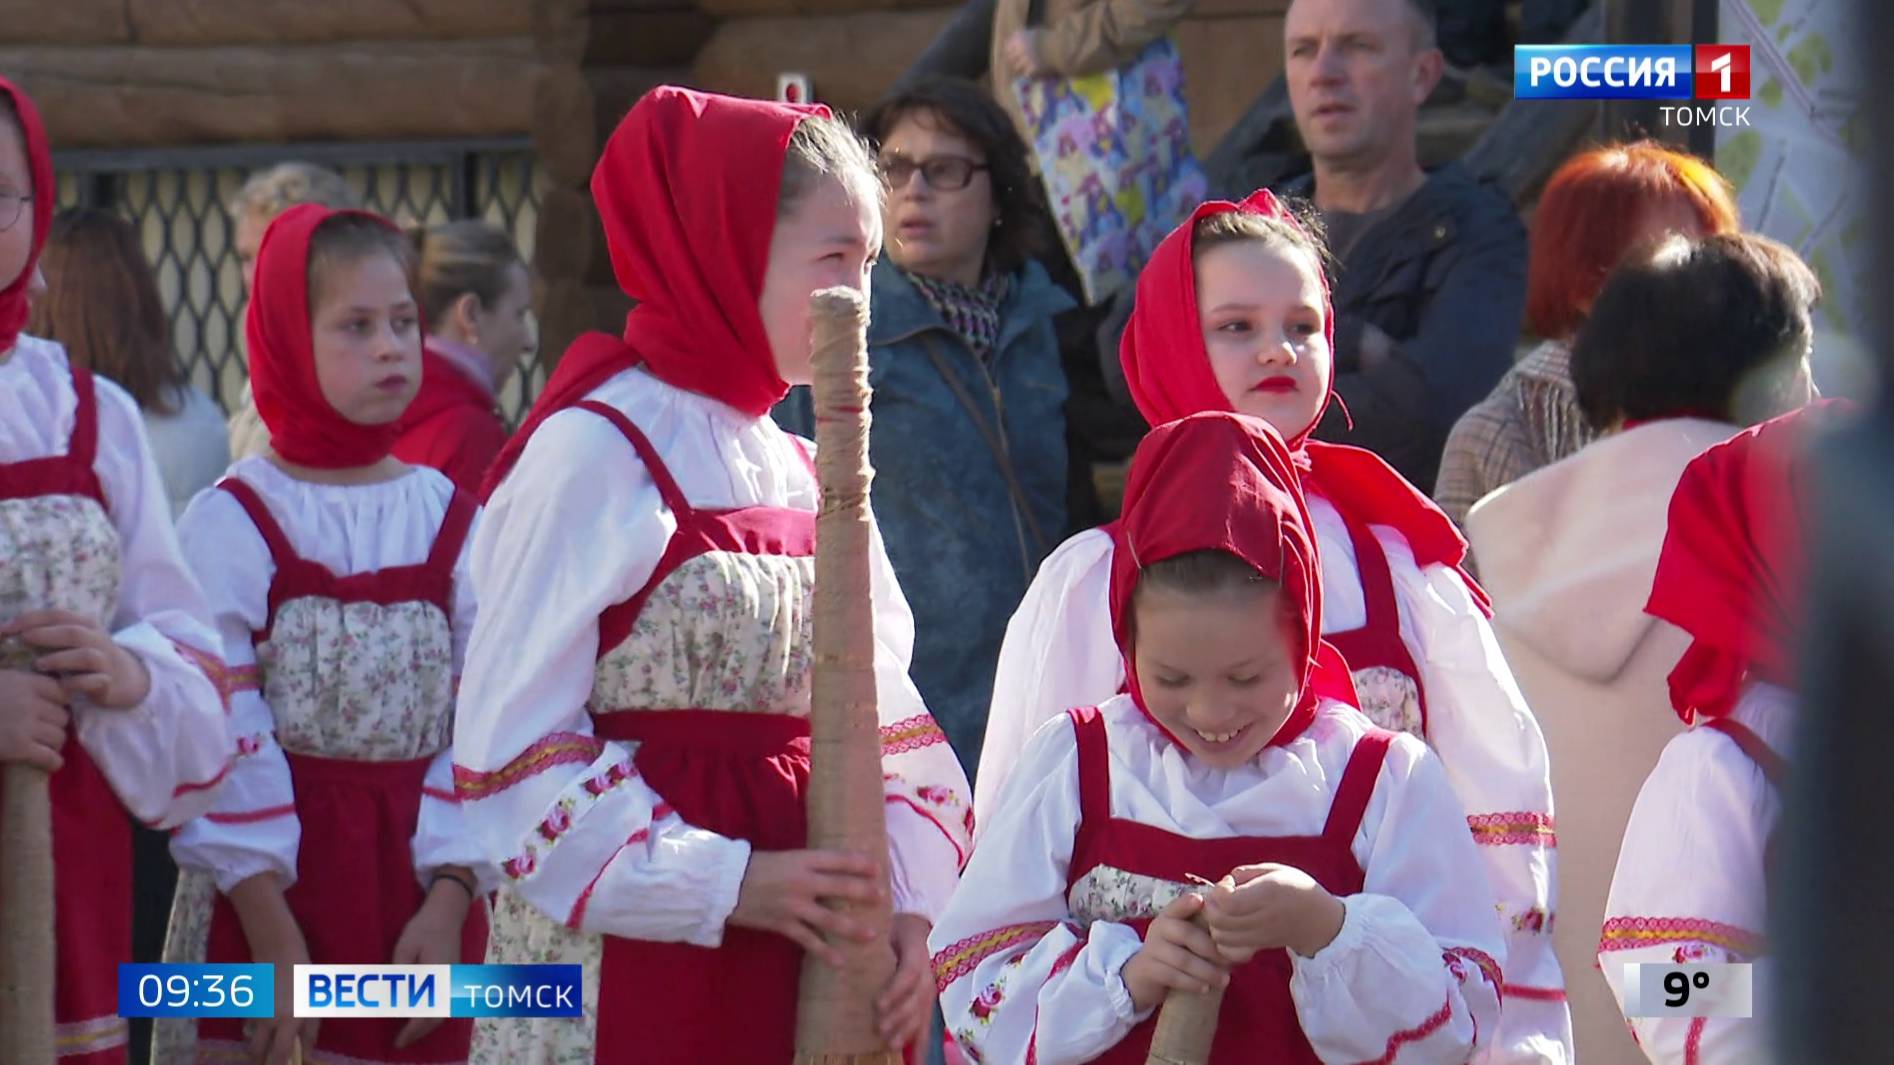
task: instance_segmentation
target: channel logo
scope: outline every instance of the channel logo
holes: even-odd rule
[[[1515,47],[1515,97],[1519,99],[1584,99],[1747,100],[1751,91],[1750,49],[1748,45],[1523,45]]]
[[[295,1017],[411,1018],[415,1017],[506,1018],[578,1017],[582,1015],[582,965],[319,965],[307,964],[294,966],[293,1010]]]
[[[1696,99],[1725,99],[1748,100],[1751,95],[1750,47],[1746,45],[1700,45],[1695,48]]]

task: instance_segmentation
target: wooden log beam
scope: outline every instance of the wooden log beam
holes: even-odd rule
[[[698,0],[704,10],[720,19],[732,19],[758,17],[827,16],[898,10],[959,10],[952,0]]]
[[[29,45],[128,44],[134,39],[124,0],[0,0],[0,46]]]
[[[129,44],[170,47],[209,47],[248,44],[281,46],[379,40],[443,40],[519,36],[530,33],[530,3],[520,0],[327,0],[59,0],[0,0],[0,45]]]
[[[335,0],[125,0],[136,42],[142,45],[198,47],[243,44],[287,45],[387,40],[442,40],[518,36],[531,32],[528,5],[512,0]]]
[[[599,8],[586,6],[582,0],[555,0],[533,4],[532,33],[542,61],[551,66],[669,66],[689,63],[716,26],[712,17],[687,0],[655,0],[639,8]]]
[[[992,27],[997,0],[965,0],[949,21],[936,35],[923,52],[898,79],[897,88],[935,77],[956,77],[977,80],[986,74],[990,65]]]
[[[919,11],[882,11],[837,15],[779,16],[748,18],[722,23],[700,53],[694,66],[695,83],[709,90],[740,95],[767,97],[774,95],[776,74],[785,70],[809,74],[817,99],[843,110],[858,111],[870,105],[910,66],[954,14],[952,7]]]
[[[617,123],[641,95],[660,84],[689,82],[688,73],[678,69],[621,67],[589,68],[543,66],[532,96],[532,137],[542,166],[555,185],[567,188],[585,188],[604,144]]]
[[[1173,33],[1185,71],[1185,91],[1190,111],[1190,130],[1193,147],[1200,158],[1212,151],[1222,133],[1243,118],[1247,102],[1264,93],[1282,68],[1283,30],[1280,16],[1203,17],[1196,12],[1178,25]]]
[[[547,190],[542,197],[537,218],[535,272],[548,281],[570,281],[592,286],[615,286],[616,282],[598,213],[591,197],[585,189],[557,187]]]
[[[565,281],[542,281],[538,286],[537,314],[539,333],[538,357],[550,372],[573,340],[586,331],[597,330],[617,335],[622,332],[626,315],[633,303],[616,285],[601,286]]]
[[[381,140],[519,135],[532,127],[531,90],[537,66],[529,38],[523,37],[474,41],[421,41],[272,48],[43,47],[0,49],[0,67],[34,96],[57,148],[122,147],[344,139]]]

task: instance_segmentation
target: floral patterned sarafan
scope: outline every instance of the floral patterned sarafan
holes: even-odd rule
[[[1088,304],[1095,304],[1134,281],[1160,240],[1206,197],[1207,179],[1191,150],[1182,63],[1173,41],[1161,37],[1123,67],[1080,77],[1049,75],[1018,79],[1014,87],[1032,132],[1031,139],[1060,236],[1080,277]]]
[[[0,577],[0,623],[30,611],[58,607],[110,622],[117,603],[120,569],[119,539],[109,517],[96,501],[78,496],[42,496],[0,501]]]
[[[1075,919],[1087,925],[1095,921],[1119,922],[1153,917],[1178,898],[1194,889],[1196,885],[1163,879],[1100,865],[1088,871],[1073,886],[1068,894],[1070,912]]]
[[[598,713],[641,707],[676,707],[808,716],[812,659],[812,614],[800,590],[813,581],[813,559],[716,551],[687,560],[654,589],[625,639],[597,662],[591,710]]]
[[[1413,679],[1398,670],[1387,667],[1371,667],[1352,671],[1362,712],[1378,727],[1392,731],[1404,732],[1426,741],[1418,687]]]
[[[274,716],[278,741],[285,751],[320,757],[366,761],[401,761],[433,756],[448,746],[453,725],[454,685],[451,626],[435,605],[416,601],[387,605],[310,597],[288,601],[280,607],[268,641],[256,647],[263,692]]]

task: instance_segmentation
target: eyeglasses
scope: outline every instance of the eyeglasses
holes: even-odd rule
[[[20,194],[0,189],[0,233],[9,230],[17,223],[24,212],[24,207],[34,199],[31,194]]]
[[[900,156],[880,160],[879,167],[883,181],[891,191],[906,187],[914,173],[918,170],[929,188],[936,191],[958,191],[968,186],[975,172],[989,170],[989,165],[961,156],[944,155],[930,157],[919,162]]]

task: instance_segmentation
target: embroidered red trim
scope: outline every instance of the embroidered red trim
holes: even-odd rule
[[[964,938],[937,952],[931,960],[936,976],[937,992],[942,993],[956,981],[971,972],[978,964],[994,954],[1025,942],[1038,939],[1060,924],[1056,921],[1039,921],[1010,925]]]
[[[609,794],[628,781],[640,779],[640,775],[630,761],[619,761],[579,781],[581,794],[563,797],[545,814],[523,843],[521,851],[501,864],[502,872],[513,880],[523,879],[535,873],[542,850],[549,853],[580,819],[590,812]]]
[[[906,752],[945,743],[947,739],[931,715],[921,714],[879,728],[883,756]]]
[[[235,756],[225,761],[217,773],[207,780],[200,782],[187,782],[179,784],[174,788],[172,798],[178,798],[190,793],[214,788],[226,778],[235,764]]]
[[[1638,917],[1611,917],[1604,924],[1598,949],[1600,953],[1629,950],[1668,943],[1701,942],[1752,958],[1764,952],[1765,940],[1761,934],[1742,927],[1698,918],[1678,917]]]
[[[1688,1030],[1684,1050],[1684,1056],[1685,1065],[1700,1065],[1701,1055],[1701,1043],[1707,1024],[1707,1018],[1699,1017],[1691,1020]]]
[[[1058,957],[1041,984],[1042,989],[1072,965],[1088,941],[1086,938],[1080,938]],[[1034,1025],[1030,1036],[1026,1060],[1027,1065],[1037,1065],[1037,1047],[1038,1009],[1035,1005]]]
[[[456,792],[463,800],[474,801],[488,798],[559,765],[588,764],[597,758],[604,748],[603,740],[580,733],[555,732],[541,738],[500,769],[489,771],[478,771],[456,764],[453,769]]]
[[[294,814],[296,809],[294,803],[250,811],[234,812],[212,812],[205,815],[206,819],[214,823],[225,824],[249,824]]]
[[[233,691],[230,680],[231,671],[218,656],[176,640],[169,640],[181,658],[193,666],[208,679],[217,693],[224,710],[228,714]]]
[[[1394,1033],[1388,1040],[1385,1052],[1381,1057],[1363,1065],[1390,1065],[1395,1059],[1402,1045],[1424,1039],[1446,1025],[1452,1014],[1452,1005],[1450,997],[1436,1013],[1429,1017],[1416,1027]]]
[[[1446,958],[1451,959],[1459,958],[1470,962],[1476,966],[1486,981],[1502,996],[1511,992],[1511,988],[1504,983],[1502,968],[1492,956],[1475,948],[1465,947],[1450,947],[1443,952]]]
[[[885,803],[899,803],[907,806],[938,829],[954,849],[958,870],[963,871],[971,855],[955,835],[938,816],[915,800],[904,795],[886,795]]]
[[[1563,1002],[1567,1000],[1567,994],[1563,989],[1534,987],[1521,985],[1505,985],[1504,994],[1509,997],[1532,1001]]]
[[[1556,847],[1556,834],[1553,817],[1546,814],[1522,811],[1474,815],[1467,817],[1468,826],[1476,843],[1489,846],[1541,844],[1550,847]]]
[[[457,805],[460,801],[457,793],[437,788],[424,786],[422,790],[422,796],[446,803]]]
[[[641,828],[630,835],[625,842],[610,855],[577,898],[566,923],[568,927],[576,931],[580,929],[590,899],[598,882],[609,867],[624,850],[636,844],[646,841],[650,834],[648,829]]]

